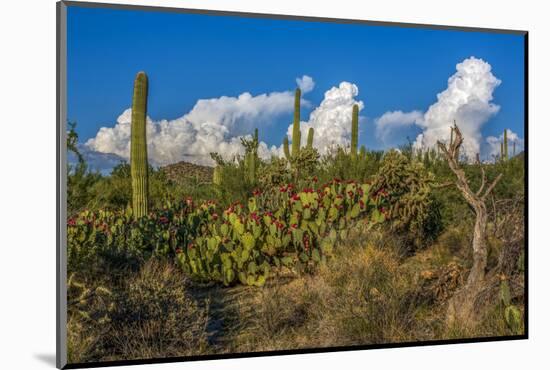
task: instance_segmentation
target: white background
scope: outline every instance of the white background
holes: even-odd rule
[[[0,285],[0,368],[7,369],[53,368],[55,355],[55,157],[56,127],[55,114],[55,0],[12,0],[2,2],[0,18]],[[482,27],[522,29],[530,31],[529,64],[530,160],[529,261],[530,283],[530,340],[519,341],[289,356],[142,366],[141,368],[172,369],[251,369],[260,367],[265,370],[286,368],[357,369],[365,367],[391,369],[404,366],[408,369],[476,369],[549,368],[548,351],[550,347],[549,265],[550,259],[548,240],[549,227],[548,182],[550,140],[549,121],[550,96],[546,90],[549,86],[550,50],[548,11],[544,1],[467,0],[455,1],[428,0],[378,1],[265,0],[141,1],[112,1],[110,2],[269,13]]]

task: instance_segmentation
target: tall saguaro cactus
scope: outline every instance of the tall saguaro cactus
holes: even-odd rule
[[[301,90],[297,87],[295,92],[294,111],[294,116],[292,136],[292,151],[291,156],[297,156],[299,152],[301,143],[300,118],[300,112]]]
[[[355,104],[354,106],[353,104],[352,116],[352,120],[351,141],[351,155],[354,160],[357,156],[358,144],[358,116],[359,108],[357,104]]]
[[[139,72],[135,77],[132,104],[131,131],[131,149],[130,158],[132,186],[132,208],[135,219],[145,216],[148,210],[148,164],[147,153],[146,130],[147,99],[148,91],[148,80],[145,72]]]

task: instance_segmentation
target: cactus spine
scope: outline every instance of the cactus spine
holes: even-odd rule
[[[301,141],[300,120],[300,110],[301,90],[297,87],[295,92],[294,111],[293,131],[292,136],[292,151],[291,156],[297,156],[299,152],[300,148]]]
[[[308,149],[312,149],[313,148],[314,130],[311,126],[308,131],[307,142],[307,147]]]
[[[148,211],[148,165],[147,152],[146,129],[147,100],[148,88],[148,81],[145,72],[139,72],[135,78],[132,103],[131,132],[131,150],[130,157],[132,185],[132,207],[135,219],[145,216]]]
[[[353,104],[352,116],[352,120],[351,141],[351,155],[354,160],[357,156],[358,144],[358,114],[359,108],[357,104],[355,104],[354,106]]]

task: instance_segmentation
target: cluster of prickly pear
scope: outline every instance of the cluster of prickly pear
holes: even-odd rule
[[[150,213],[139,219],[135,220],[131,209],[115,211],[101,210],[93,212],[86,210],[67,220],[68,268],[77,271],[83,271],[89,266],[97,265],[97,261],[115,261],[120,258],[133,259],[139,260],[148,258],[153,255],[169,255],[202,233],[205,224],[215,221],[215,202],[208,202],[196,207],[191,199],[176,201],[167,201],[163,209]]]
[[[379,195],[374,198],[370,196],[370,185],[335,180],[316,189],[307,188],[297,193],[293,185],[282,185],[276,198],[256,190],[245,208],[240,204],[234,204],[223,212],[221,223],[212,223],[202,230],[202,234],[193,241],[192,248],[181,251],[178,255],[179,264],[189,273],[200,278],[220,281],[227,285],[237,280],[243,284],[254,285],[263,285],[271,269],[283,267],[303,269],[325,261],[331,253],[337,239],[345,236],[348,228],[359,219],[368,215],[366,221],[371,225],[385,221],[384,199]]]
[[[406,232],[420,243],[421,239],[435,235],[426,235],[428,229],[435,234],[439,231],[439,218],[433,207],[432,188],[435,176],[425,169],[423,163],[410,158],[397,151],[393,150],[385,154],[373,185],[375,191],[387,197],[390,206],[389,215],[392,227],[396,230]]]
[[[516,305],[512,304],[510,288],[507,280],[503,278],[500,285],[500,289],[499,294],[500,302],[504,308],[504,320],[514,335],[518,335],[522,333],[522,313]]]
[[[214,202],[208,202],[197,205],[190,198],[173,202],[167,202],[165,208],[134,221],[131,212],[116,211],[83,212],[76,217],[68,220],[69,265],[90,264],[92,258],[107,258],[115,253],[142,259],[155,255],[176,255],[179,265],[190,275],[201,280],[218,281],[228,285],[236,281],[250,285],[263,285],[272,268],[309,268],[325,261],[331,253],[337,239],[345,237],[349,228],[361,219],[370,226],[386,221],[385,198],[383,194],[372,195],[371,187],[368,183],[345,182],[335,179],[329,183],[299,191],[291,184],[281,186],[275,196],[255,190],[245,206],[237,203],[222,211],[218,210]]]

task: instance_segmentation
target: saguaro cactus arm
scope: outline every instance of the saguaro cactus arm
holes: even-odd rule
[[[283,148],[284,154],[287,160],[290,161],[291,157],[289,146],[289,142],[288,137],[285,136],[283,140]]]
[[[314,130],[311,126],[308,131],[307,144],[307,148],[311,149],[312,147],[313,149],[314,131]]]
[[[137,219],[146,215],[148,210],[148,166],[147,151],[146,128],[148,82],[147,75],[143,72],[139,72],[135,78],[132,103],[131,132],[131,150],[130,157],[132,185],[132,208],[134,213],[134,217]]]

